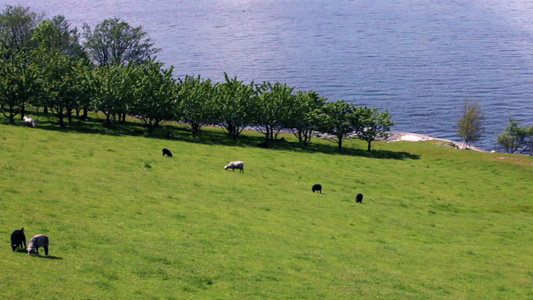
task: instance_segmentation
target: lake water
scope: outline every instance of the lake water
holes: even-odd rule
[[[84,22],[93,27],[107,18],[118,17],[134,26],[141,26],[162,50],[157,59],[175,67],[175,76],[196,75],[222,82],[224,72],[246,82],[280,81],[301,90],[313,90],[329,100],[344,99],[355,104],[390,110],[395,125],[392,130],[410,131],[460,141],[456,133],[456,122],[465,99],[479,102],[486,115],[484,138],[474,145],[487,149],[495,148],[494,136],[506,127],[510,114],[527,126],[533,124],[533,0],[449,0],[445,1],[429,0],[340,0],[336,1],[288,0],[203,0],[154,0],[148,1],[126,0],[46,0],[32,1],[2,0],[0,4],[22,5],[31,7],[34,12],[45,12],[48,18],[62,13],[70,23],[80,28]]]

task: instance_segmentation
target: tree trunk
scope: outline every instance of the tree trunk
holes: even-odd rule
[[[111,128],[111,113],[107,113],[106,116],[107,129],[110,130]]]

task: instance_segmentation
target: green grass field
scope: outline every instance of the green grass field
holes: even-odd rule
[[[254,146],[262,136],[248,131],[236,142],[228,140],[219,129],[205,129],[197,140],[177,127],[174,141],[161,138],[169,127],[151,137],[129,135],[127,130],[108,133],[85,126],[83,130],[60,130],[52,126],[30,127],[4,124],[0,124],[0,237],[0,299],[294,299],[533,299],[533,158],[519,155],[493,154],[454,149],[435,142],[376,142],[372,153],[366,153],[366,143],[355,140],[346,142],[344,153],[337,153],[336,144],[315,138],[308,149],[300,148],[292,135],[285,135],[289,142],[272,149],[261,149]],[[27,240],[40,232],[50,237],[49,257],[11,251],[9,238],[12,231],[25,227]],[[246,173],[224,171],[223,166],[232,160],[244,160]],[[314,183],[322,183],[322,194],[310,192]],[[173,151],[174,158],[163,157],[161,150],[165,147]],[[355,194],[364,193],[363,204],[355,204]]]

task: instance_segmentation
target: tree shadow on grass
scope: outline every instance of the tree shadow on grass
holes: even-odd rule
[[[150,134],[143,123],[135,122],[127,122],[114,124],[112,128],[108,129],[104,119],[95,117],[88,121],[80,120],[74,116],[71,123],[65,122],[66,126],[62,128],[58,124],[58,120],[51,114],[45,114],[41,112],[36,112],[31,114],[38,117],[38,124],[36,129],[47,130],[61,132],[70,132],[107,135],[112,136],[134,136],[155,139],[163,139],[171,141],[178,141],[208,145],[218,145],[238,147],[250,147],[273,151],[279,150],[300,152],[305,153],[319,153],[337,155],[357,156],[370,158],[403,160],[408,159],[419,159],[420,155],[404,152],[398,152],[387,150],[370,150],[344,147],[339,151],[336,143],[311,143],[306,147],[299,143],[287,141],[283,142],[275,142],[270,144],[268,149],[260,148],[256,145],[263,142],[265,137],[260,134],[242,134],[238,136],[236,140],[229,138],[222,128],[217,128],[213,127],[200,130],[195,138],[184,126],[175,125],[179,123],[172,122],[161,125]],[[18,124],[23,124],[21,120]]]
[[[420,155],[403,152],[398,152],[387,150],[376,150],[368,151],[364,149],[345,147],[340,152],[336,144],[316,143],[311,143],[306,147],[298,142],[284,141],[280,141],[269,144],[269,148],[263,148],[258,146],[258,144],[264,142],[264,137],[259,135],[241,135],[235,140],[230,139],[222,130],[215,132],[218,130],[200,131],[197,137],[193,138],[191,134],[185,129],[181,127],[178,134],[173,134],[175,138],[169,139],[172,140],[209,145],[220,145],[240,147],[250,147],[272,151],[280,150],[307,153],[319,153],[335,155],[339,155],[356,156],[381,159],[396,159],[400,160],[411,159],[420,159]],[[156,132],[150,137],[155,138],[168,139],[165,135],[160,132]],[[167,129],[172,131],[176,131],[175,127]],[[166,129],[161,129],[165,132]]]

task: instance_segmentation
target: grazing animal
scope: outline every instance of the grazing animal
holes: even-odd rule
[[[167,156],[171,157],[173,156],[170,150],[166,148],[164,148],[163,150],[162,148],[163,156],[167,155]]]
[[[20,249],[22,249],[21,250],[26,248],[26,238],[24,232],[24,228],[23,228],[19,230],[15,230],[11,235],[11,243],[13,251]]]
[[[356,203],[362,203],[363,198],[363,194],[359,193],[356,195]]]
[[[31,238],[29,243],[27,249],[28,254],[35,254],[39,255],[38,249],[39,247],[43,247],[45,251],[45,255],[48,255],[49,237],[43,234],[39,234],[37,235],[36,235]]]
[[[233,161],[229,163],[229,164],[225,166],[225,170],[228,170],[226,169],[230,168],[234,171],[235,169],[239,169],[241,171],[239,172],[244,172],[244,162],[240,161]]]
[[[26,123],[31,124],[32,127],[36,127],[35,122],[33,118],[27,116],[23,116],[23,121]]]
[[[315,192],[320,192],[321,194],[322,186],[320,184],[316,184],[312,186],[312,191]]]
[[[269,144],[265,141],[266,142],[263,142],[256,144],[258,147],[263,148],[269,148]]]

